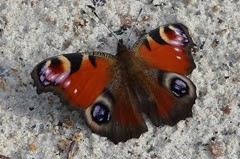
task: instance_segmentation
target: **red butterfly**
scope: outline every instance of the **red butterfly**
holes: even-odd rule
[[[194,44],[189,34],[187,27],[182,24],[169,24],[158,28],[140,38],[129,51],[120,39],[118,43],[117,53],[115,56],[107,53],[98,52],[65,54],[47,59],[38,64],[33,70],[31,75],[37,88],[37,94],[50,91],[59,96],[61,100],[76,108],[82,108],[85,113],[85,120],[93,132],[107,137],[115,143],[127,140],[131,138],[137,138],[148,129],[142,116],[143,113],[149,117],[154,126],[158,126],[166,124],[173,126],[179,121],[192,116],[192,107],[195,102],[196,96],[196,87],[185,75],[191,73],[195,66],[191,53]]]

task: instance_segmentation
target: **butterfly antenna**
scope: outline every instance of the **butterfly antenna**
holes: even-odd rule
[[[142,7],[139,11],[139,12],[135,20],[134,19],[134,24],[132,28],[130,33],[129,34],[127,39],[129,40],[130,37],[135,27],[136,27],[137,21],[142,11]]]
[[[95,8],[93,6],[89,5],[86,6],[89,7],[92,11],[93,13],[100,22],[102,24],[106,27],[104,28],[108,28],[107,29],[114,37],[118,42],[119,40],[112,30],[100,19],[102,18],[99,18],[99,17],[95,11]],[[83,10],[82,9],[83,14],[85,14],[92,20],[97,23],[95,19],[93,18],[87,13]]]

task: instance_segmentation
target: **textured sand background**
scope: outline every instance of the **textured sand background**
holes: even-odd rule
[[[76,141],[75,145],[72,150],[74,158],[200,158],[213,158],[217,156],[235,159],[240,158],[240,53],[240,0],[181,0],[177,1],[171,0],[139,0],[94,0],[90,1],[84,0],[74,0],[70,1],[60,0],[45,1],[31,0],[0,0],[0,158],[4,156],[14,159],[29,158],[41,159],[54,158],[66,158],[71,142]],[[199,49],[193,56],[197,66],[190,77],[197,87],[198,98],[193,108],[193,117],[179,123],[173,127],[166,126],[161,128],[156,128],[147,120],[149,131],[145,133],[138,139],[134,139],[115,145],[104,137],[93,134],[83,121],[82,114],[76,111],[70,111],[60,103],[59,99],[50,93],[37,95],[30,76],[30,72],[36,64],[46,58],[63,53],[70,53],[78,50],[87,51],[99,51],[116,52],[116,39],[110,36],[106,28],[101,24],[93,22],[85,15],[80,14],[82,8],[91,14],[86,5],[96,6],[96,11],[106,25],[118,33],[117,37],[124,40],[130,47],[139,37],[138,32],[149,31],[163,24],[180,22],[188,26],[192,36]],[[144,9],[138,20],[136,28],[129,41],[127,39],[130,29],[120,29],[124,25],[132,26],[132,19],[136,18],[140,8]]]

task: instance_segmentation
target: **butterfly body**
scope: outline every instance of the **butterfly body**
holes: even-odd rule
[[[191,107],[195,103],[196,95],[196,89],[194,85],[185,75],[189,74],[195,67],[191,54],[191,50],[193,43],[185,26],[181,24],[173,24],[160,27],[143,36],[130,50],[120,41],[118,43],[117,53],[115,56],[105,53],[94,52],[90,53],[82,53],[66,54],[47,59],[38,64],[33,70],[31,75],[37,88],[38,93],[51,91],[59,96],[61,100],[76,108],[82,108],[85,112],[85,118],[86,122],[93,132],[106,136],[115,143],[127,140],[131,138],[138,138],[142,133],[148,131],[142,115],[146,114],[154,125],[158,126],[166,124],[169,125],[174,125],[179,121],[192,116]]]

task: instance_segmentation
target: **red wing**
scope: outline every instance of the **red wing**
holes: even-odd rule
[[[144,104],[141,108],[149,117],[154,125],[158,126],[162,124],[167,124],[173,126],[178,122],[192,116],[192,107],[195,102],[196,96],[196,88],[194,84],[185,76],[174,73],[166,72],[162,71],[158,71],[154,77],[151,82],[150,93],[150,98],[146,98],[144,102],[149,104]]]
[[[112,75],[110,70],[113,60],[103,57],[109,57],[111,56],[106,54],[100,53],[93,53],[93,55],[85,55],[78,53],[68,54],[62,55],[45,60],[37,65],[32,71],[31,75],[37,88],[37,94],[50,91],[60,96],[61,100],[66,101],[71,105],[80,107],[84,109],[91,105],[103,90],[106,85],[111,81]]]
[[[149,32],[138,41],[136,43],[133,48],[133,51],[145,61],[148,66],[153,68],[185,75],[191,73],[195,66],[193,59],[191,55],[191,50],[194,45],[193,41],[189,35],[187,27],[181,24],[173,24],[169,25],[163,26]]]
[[[135,103],[132,100],[131,95],[127,93],[127,88],[123,90],[114,91],[110,89],[105,90],[96,100],[85,112],[86,122],[93,132],[97,133],[103,136],[106,136],[116,144],[119,142],[124,142],[131,138],[139,138],[141,134],[147,131],[147,126],[146,126],[141,113],[135,107],[137,103]]]

